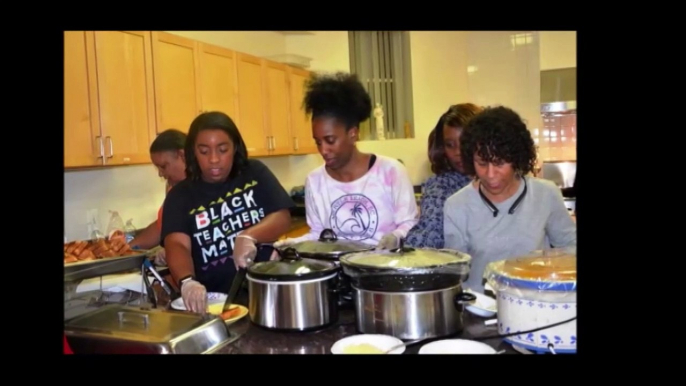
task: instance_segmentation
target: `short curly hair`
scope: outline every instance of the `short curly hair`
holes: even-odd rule
[[[532,137],[525,123],[517,113],[509,108],[501,106],[487,108],[468,122],[461,136],[461,155],[465,170],[469,175],[476,176],[474,164],[474,156],[477,155],[486,162],[503,162],[510,163],[517,174],[524,175],[533,172],[537,160],[536,148]]]
[[[357,127],[371,116],[372,107],[371,98],[355,74],[339,72],[332,75],[324,74],[314,74],[306,84],[306,93],[304,98],[303,105],[307,114],[312,114],[312,119],[320,117],[330,117],[338,120],[345,124],[347,130]]]
[[[445,142],[443,136],[443,129],[444,125],[457,128],[463,129],[469,120],[482,111],[482,108],[472,103],[464,103],[450,106],[448,110],[441,117],[429,136],[428,151],[429,158],[431,165],[431,169],[434,174],[440,174],[453,170],[448,161],[445,151]]]

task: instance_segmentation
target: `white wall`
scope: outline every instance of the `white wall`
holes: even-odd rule
[[[576,67],[577,46],[576,31],[539,31],[540,41],[540,70],[546,70]]]
[[[540,127],[542,123],[540,113],[540,75],[538,33],[534,31],[503,31],[485,32],[472,32],[468,33],[469,91],[474,103],[484,106],[503,105],[516,111],[527,123],[528,128],[533,132]]]

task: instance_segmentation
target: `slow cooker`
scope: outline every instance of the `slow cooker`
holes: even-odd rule
[[[353,301],[353,292],[350,286],[349,278],[341,271],[339,261],[340,257],[348,253],[366,251],[372,250],[374,247],[359,241],[343,239],[339,239],[336,234],[332,229],[324,229],[317,240],[306,240],[292,244],[286,247],[295,250],[299,256],[303,258],[321,260],[333,262],[337,269],[338,306],[343,308],[348,307],[352,307]],[[283,254],[286,248],[281,248],[278,253]]]
[[[462,284],[468,277],[471,260],[469,255],[455,251],[403,247],[402,242],[400,248],[389,250],[379,250],[346,254],[339,259],[344,273],[349,276],[354,293],[356,324],[357,330],[362,333],[390,335],[403,340],[429,339],[459,333],[464,328],[463,317],[465,304],[472,302],[476,299],[475,295],[463,291]]]
[[[576,353],[576,341],[577,337],[576,320],[577,309],[576,296],[576,255],[568,250],[553,249],[534,252],[530,255],[488,263],[484,275],[496,293],[498,326],[499,334],[504,335],[525,331],[542,329],[538,331],[520,334],[503,338],[510,344],[538,353]],[[548,328],[540,328],[570,320],[574,320]]]
[[[278,260],[256,263],[248,268],[246,276],[249,293],[249,314],[251,322],[261,327],[277,330],[308,331],[323,328],[338,322],[337,289],[337,268],[333,262],[302,258],[295,250],[287,248]]]

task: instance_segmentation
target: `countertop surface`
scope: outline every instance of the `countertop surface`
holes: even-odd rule
[[[249,314],[229,327],[232,333],[241,335],[236,341],[219,350],[216,354],[331,354],[330,348],[338,340],[358,333],[355,326],[355,315],[353,309],[341,309],[338,322],[330,327],[311,332],[290,332],[272,331],[250,323]],[[496,325],[484,326],[485,319],[465,311],[464,316],[464,331],[453,336],[440,338],[441,339],[469,339],[497,335]],[[504,350],[506,354],[520,354],[500,338],[495,338],[482,341],[499,351]],[[426,341],[406,347],[405,354],[416,354],[422,345],[430,341]],[[247,294],[243,291],[237,299],[236,303],[247,305]]]

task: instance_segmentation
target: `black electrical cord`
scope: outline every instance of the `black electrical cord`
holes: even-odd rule
[[[477,337],[471,339],[476,341],[493,339],[504,338],[525,334],[531,333],[539,331],[558,326],[563,324],[568,323],[577,319],[576,315],[575,317],[571,318],[567,320],[548,325],[534,329],[525,331],[521,331],[507,334],[491,335],[492,336]]]

